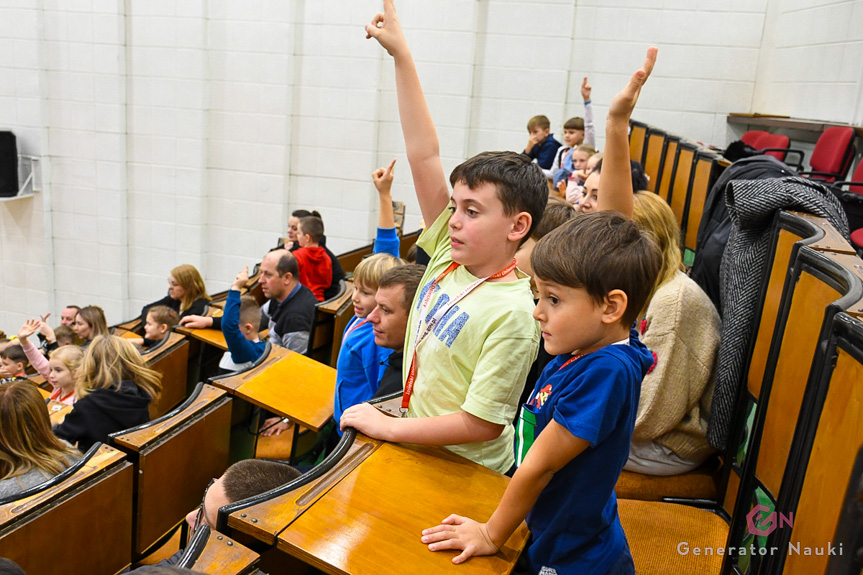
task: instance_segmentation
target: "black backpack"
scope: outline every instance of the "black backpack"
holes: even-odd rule
[[[690,273],[691,277],[708,295],[718,311],[722,315],[720,299],[720,267],[724,251],[733,225],[725,203],[725,190],[728,183],[735,180],[757,180],[798,175],[793,169],[771,156],[759,155],[736,161],[723,172],[714,184],[705,201],[704,211],[699,225],[694,262]]]

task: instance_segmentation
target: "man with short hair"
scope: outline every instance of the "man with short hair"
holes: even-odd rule
[[[269,340],[272,344],[287,348],[298,353],[305,354],[309,343],[309,335],[315,315],[315,307],[318,301],[309,289],[298,282],[299,270],[296,258],[288,250],[280,249],[266,253],[260,265],[260,276],[259,283],[265,296],[270,299],[261,308],[262,325],[266,319],[269,331]],[[182,326],[193,329],[221,329],[221,318],[198,316],[188,316],[180,320]]]
[[[65,307],[61,313],[61,325],[64,325],[70,327],[74,324],[77,314],[80,309],[80,307],[76,305],[70,305]]]
[[[382,397],[402,390],[402,370],[403,350],[406,338],[406,329],[411,306],[425,270],[425,266],[414,264],[398,266],[387,271],[381,278],[375,297],[376,306],[368,316],[368,321],[373,324],[375,345],[395,350],[386,360],[387,366],[380,380],[376,397]]]

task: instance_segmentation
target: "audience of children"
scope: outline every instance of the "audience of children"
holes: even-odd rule
[[[524,152],[529,158],[536,161],[542,169],[542,172],[547,179],[552,179],[553,175],[551,170],[557,150],[561,147],[561,143],[556,140],[550,132],[550,121],[546,116],[542,115],[532,117],[528,122],[527,129],[530,135],[527,143],[525,147]]]
[[[166,306],[176,311],[181,319],[190,315],[203,315],[211,298],[207,293],[205,283],[198,270],[190,264],[183,264],[172,269],[168,280],[169,286],[168,295],[156,302],[149,304],[142,309],[141,316],[142,323],[146,321],[147,311],[152,307],[161,305]]]
[[[42,322],[31,319],[24,322],[17,335],[23,350],[34,369],[52,385],[53,389],[49,399],[69,405],[75,404],[75,381],[84,353],[80,347],[72,345],[64,345],[51,351],[47,359],[42,355],[41,351],[29,341],[29,337],[37,333]]]
[[[651,192],[641,191],[634,195],[634,220],[644,229],[652,233],[657,240],[663,256],[662,266],[656,285],[639,326],[641,339],[655,356],[655,367],[644,377],[630,454],[625,470],[652,475],[672,475],[690,471],[704,462],[713,451],[706,438],[708,420],[707,415],[712,397],[714,372],[720,338],[721,319],[710,299],[696,283],[685,274],[680,249],[680,230],[672,210],[662,198]]]
[[[62,472],[80,458],[80,454],[68,444],[52,434],[48,412],[42,397],[35,385],[28,381],[17,381],[0,385],[0,499],[16,494],[40,484]]]
[[[21,378],[26,377],[26,370],[29,365],[26,354],[20,345],[16,343],[8,346],[0,352],[0,375],[4,378]]]
[[[365,30],[394,57],[399,109],[409,163],[423,219],[429,226],[417,242],[431,257],[416,306],[412,306],[407,332],[403,370],[406,377],[403,405],[408,417],[390,418],[365,402],[347,409],[341,419],[341,428],[350,426],[372,437],[401,442],[439,445],[499,472],[508,472],[514,464],[512,449],[513,420],[521,387],[537,349],[539,338],[528,277],[516,269],[514,255],[541,217],[548,198],[548,184],[542,172],[526,155],[509,152],[490,152],[477,155],[455,168],[449,179],[454,191],[451,198],[441,161],[437,134],[422,91],[414,63],[391,2],[385,2],[386,17],[380,13]],[[547,118],[543,126],[531,123],[530,153],[538,154],[534,147],[549,149],[546,168],[550,168],[556,146],[539,138],[548,131]]]
[[[81,347],[85,349],[89,346],[94,338],[100,335],[108,335],[108,329],[106,319],[102,307],[91,305],[80,309],[76,316],[75,322],[73,325],[73,329],[78,339],[82,341]]]
[[[261,308],[253,296],[247,295],[241,295],[241,290],[246,284],[249,277],[247,267],[242,271],[238,273],[228,293],[221,320],[221,329],[224,335],[228,349],[223,356],[219,364],[220,369],[231,371],[240,371],[252,365],[263,353],[267,344],[259,339],[259,330],[261,322]]]
[[[56,436],[76,445],[83,452],[96,442],[107,442],[109,434],[149,422],[149,405],[159,397],[161,386],[161,374],[149,368],[133,343],[122,338],[110,335],[99,335],[93,339],[84,356],[77,373],[75,392],[77,398],[72,411],[67,415],[62,423],[53,427]]]
[[[332,284],[332,263],[325,250],[319,243],[323,235],[323,224],[320,218],[313,216],[308,216],[301,219],[297,231],[297,242],[301,246],[292,252],[297,261],[299,268],[299,282],[309,288],[319,301],[325,301],[325,289]]]

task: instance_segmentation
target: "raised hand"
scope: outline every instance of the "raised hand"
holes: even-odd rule
[[[365,26],[367,40],[368,39],[374,38],[385,48],[390,55],[395,56],[403,50],[407,49],[407,45],[395,8],[393,0],[384,0],[384,12],[375,14],[370,24]]]
[[[237,275],[232,285],[232,289],[239,290],[245,287],[249,279],[249,275],[248,266],[245,266],[244,270],[240,271]]]
[[[22,342],[26,342],[28,337],[32,336],[34,334],[39,330],[41,322],[35,319],[27,319],[19,330],[18,337]]]
[[[646,58],[641,68],[634,73],[626,87],[611,100],[607,118],[607,122],[611,122],[628,123],[628,122],[637,102],[641,90],[651,73],[655,64],[657,56],[658,48],[654,47],[650,47],[647,52]]]
[[[588,82],[588,78],[584,77],[581,87],[581,92],[584,102],[589,102],[591,99],[592,86]]]
[[[396,161],[395,157],[386,168],[379,168],[372,173],[372,178],[376,188],[381,195],[389,195],[391,191],[391,187],[394,179],[394,165]]]

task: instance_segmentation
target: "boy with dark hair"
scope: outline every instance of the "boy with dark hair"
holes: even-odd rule
[[[324,248],[319,245],[324,233],[323,221],[319,218],[314,216],[307,216],[300,220],[297,232],[297,240],[300,247],[292,252],[299,266],[299,281],[313,292],[318,301],[324,301],[324,291],[331,285],[333,275],[332,264]]]
[[[513,424],[520,390],[537,350],[539,338],[528,277],[515,268],[514,254],[540,219],[548,197],[546,178],[526,155],[510,152],[485,152],[465,162],[452,173],[452,198],[443,171],[436,132],[419,82],[418,75],[391,0],[384,1],[385,13],[377,15],[366,29],[394,58],[399,109],[410,167],[423,218],[428,225],[417,244],[432,257],[409,315],[403,365],[405,387],[402,408],[407,417],[391,419],[366,402],[346,410],[341,419],[341,428],[351,426],[372,437],[393,441],[446,446],[449,450],[502,473],[510,470],[514,463],[512,450]]]
[[[531,118],[527,125],[527,129],[530,135],[527,143],[524,152],[529,158],[536,161],[542,169],[543,173],[547,179],[552,178],[553,174],[551,170],[557,151],[561,147],[561,143],[554,139],[553,134],[550,134],[550,121],[545,115],[539,115]]]
[[[241,290],[248,282],[248,265],[242,271],[238,273],[228,293],[221,321],[221,329],[224,335],[228,349],[223,356],[219,364],[220,368],[230,371],[239,371],[251,365],[259,358],[266,348],[266,342],[261,341],[258,334],[261,321],[261,309],[254,297],[247,295],[240,296]]]
[[[503,545],[525,518],[532,538],[524,553],[530,573],[634,575],[634,565],[618,515],[614,487],[627,460],[639,401],[640,382],[655,361],[631,326],[650,295],[663,260],[658,245],[632,222],[632,200],[626,128],[639,93],[655,63],[656,49],[652,47],[642,68],[634,74],[626,88],[611,101],[607,126],[606,181],[599,208],[619,210],[581,216],[563,225],[538,242],[531,256],[541,297],[534,314],[540,323],[547,352],[557,356],[544,370],[520,416],[516,445],[517,469],[498,506],[486,524],[452,514],[441,525],[423,531],[422,541],[432,550],[462,549],[452,562],[460,563],[473,555],[493,554]]]
[[[7,378],[11,378],[26,377],[26,369],[29,365],[26,355],[21,346],[15,341],[13,344],[8,346],[0,352],[0,376]]]

